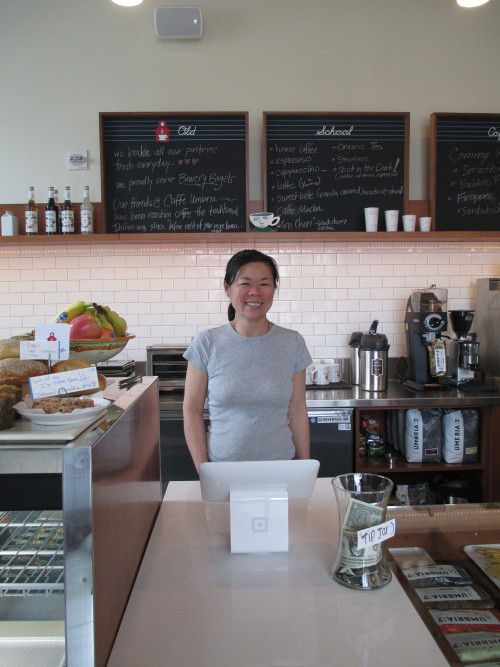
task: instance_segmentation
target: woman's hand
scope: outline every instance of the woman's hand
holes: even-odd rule
[[[288,418],[292,436],[292,440],[295,446],[297,459],[310,459],[310,433],[305,394],[305,370],[294,373],[293,379],[293,388],[288,410]]]
[[[188,362],[185,385],[183,405],[184,433],[188,447],[197,471],[202,462],[208,462],[207,441],[206,430],[204,422],[203,415],[207,391],[208,381],[208,374],[199,369],[190,362]]]

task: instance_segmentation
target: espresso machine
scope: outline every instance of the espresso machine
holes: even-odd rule
[[[412,292],[408,300],[405,317],[405,327],[407,354],[408,378],[401,383],[405,386],[418,391],[436,387],[436,385],[447,384],[446,371],[447,373],[446,350],[444,341],[441,337],[442,332],[447,330],[447,290],[432,285],[428,288]]]
[[[475,379],[475,371],[479,371],[479,343],[476,339],[476,334],[469,333],[474,317],[474,311],[468,310],[455,310],[449,311],[449,315],[452,329],[455,334],[456,338],[450,340],[449,349],[449,372],[452,383],[457,385]]]

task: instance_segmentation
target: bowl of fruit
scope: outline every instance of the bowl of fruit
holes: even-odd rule
[[[56,323],[67,323],[70,328],[70,359],[78,359],[93,364],[106,361],[121,353],[129,341],[136,336],[127,333],[127,323],[124,318],[119,315],[108,306],[104,306],[91,302],[76,301],[63,309],[52,321]]]
[[[70,340],[70,359],[79,359],[94,364],[106,361],[118,355],[125,347],[130,339],[134,339],[135,335],[129,335],[122,337],[116,337],[112,339],[80,339]]]

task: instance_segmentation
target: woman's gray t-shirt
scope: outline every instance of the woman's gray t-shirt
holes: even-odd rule
[[[261,337],[245,337],[236,333],[229,323],[222,326],[202,331],[195,338],[183,356],[195,366],[208,374],[208,389],[207,393],[210,422],[208,433],[208,460],[217,461],[290,459],[296,456],[288,421],[288,406],[292,393],[294,373],[304,370],[312,361],[303,338],[298,332],[275,325]]]

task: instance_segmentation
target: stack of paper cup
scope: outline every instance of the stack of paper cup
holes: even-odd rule
[[[429,232],[431,227],[431,217],[420,217],[419,220],[419,227],[421,232]]]
[[[415,231],[416,219],[416,215],[410,214],[406,215],[402,215],[403,224],[403,228],[405,232],[413,232]]]
[[[386,210],[385,212],[386,232],[394,232],[398,230],[398,226],[399,210]]]
[[[378,215],[379,209],[376,207],[368,207],[364,209],[365,217],[365,226],[367,232],[376,232],[378,228]]]

